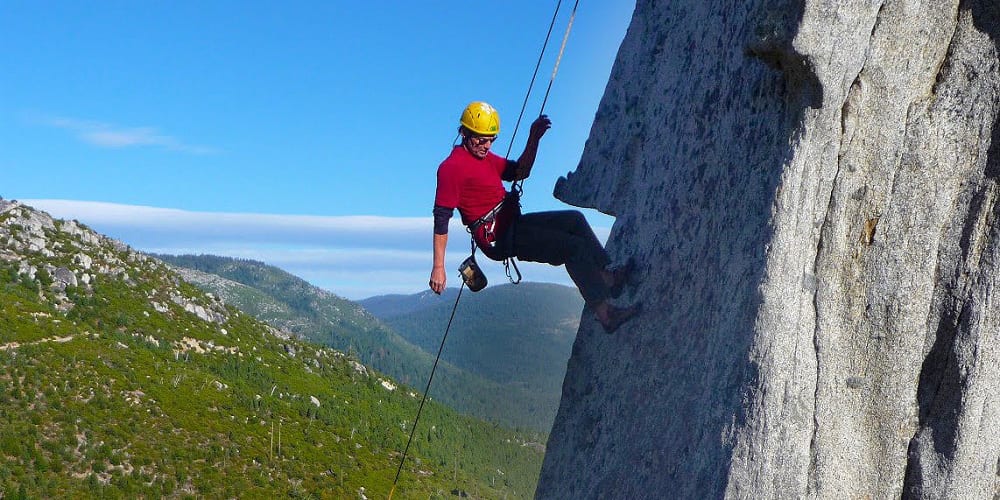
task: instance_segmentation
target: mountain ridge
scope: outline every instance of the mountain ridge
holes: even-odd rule
[[[545,391],[548,397],[557,398],[563,381],[565,365],[569,357],[584,302],[575,288],[549,283],[523,282],[517,285],[507,284],[487,288],[478,293],[465,296],[457,311],[443,359],[491,379],[505,383],[522,384],[532,390]],[[442,332],[435,326],[446,324],[453,308],[452,301],[443,300],[421,308],[406,307],[410,312],[388,314],[381,319],[412,343],[427,351],[437,350]],[[426,304],[424,294],[413,294],[408,299]]]
[[[458,288],[446,288],[439,296],[429,289],[421,292],[410,294],[386,294],[373,296],[356,301],[378,318],[383,319],[435,306],[440,303],[449,303],[454,301],[458,294]]]
[[[374,315],[361,304],[338,297],[276,267],[257,261],[210,255],[160,256],[202,288],[227,298],[232,304],[282,330],[355,354],[366,363],[410,385],[424,387],[439,346],[457,290],[451,290],[442,296],[419,294],[376,297],[362,302],[387,304],[396,309],[399,303],[406,303],[406,309],[442,310],[418,322],[428,341],[416,346],[397,328]],[[476,315],[474,308],[486,298],[500,294],[509,303],[545,303],[561,299],[545,298],[539,290],[559,290],[559,297],[574,298],[575,290],[557,285],[527,283],[522,289],[504,285],[464,296],[461,310],[455,320],[455,334],[449,337],[445,358],[439,361],[431,393],[435,399],[464,413],[512,427],[547,433],[554,416],[562,374],[557,369],[549,373],[544,384],[521,381],[511,382],[510,377],[496,377],[497,371],[481,371],[480,367],[507,360],[513,366],[516,361],[499,345],[493,344],[495,351],[456,358],[449,353],[461,352],[468,335],[467,319]],[[564,340],[561,345],[549,346],[529,358],[535,363],[558,367],[567,358],[573,327],[560,329]],[[529,318],[507,328],[535,331],[545,322]],[[240,293],[224,290],[234,285],[218,281],[212,276],[255,289],[237,288]],[[254,312],[262,304],[270,304],[273,314]],[[570,301],[569,312],[561,313],[572,318],[578,314]],[[343,321],[343,311],[348,311],[348,321]],[[497,333],[497,338],[506,338],[507,334]],[[422,304],[414,308],[412,301]]]

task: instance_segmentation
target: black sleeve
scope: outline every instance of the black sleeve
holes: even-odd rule
[[[434,222],[434,234],[448,234],[448,229],[449,221],[453,214],[454,209],[437,205],[435,205],[433,210]]]
[[[502,175],[502,180],[507,181],[512,181],[516,180],[517,171],[518,163],[515,161],[507,160],[507,164],[505,169]]]

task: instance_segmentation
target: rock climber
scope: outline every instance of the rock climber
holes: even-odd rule
[[[516,161],[511,161],[489,151],[500,130],[500,119],[497,110],[487,103],[477,101],[470,104],[462,111],[458,131],[462,141],[438,167],[436,195],[434,205],[433,265],[428,286],[439,295],[446,287],[445,254],[448,237],[448,223],[457,207],[464,224],[472,231],[476,245],[489,258],[499,261],[513,257],[520,260],[566,266],[567,272],[578,288],[585,301],[606,332],[610,333],[639,312],[641,304],[624,307],[613,305],[610,300],[619,296],[633,267],[631,259],[623,265],[609,269],[610,257],[582,214],[577,210],[554,211],[521,214],[517,193],[506,191],[501,181],[518,181],[528,177],[534,163],[540,140],[552,123],[546,115],[539,116],[531,125],[524,151]]]

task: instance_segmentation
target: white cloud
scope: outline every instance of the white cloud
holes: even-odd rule
[[[386,293],[416,293],[426,289],[431,265],[432,218],[427,217],[327,216],[200,212],[173,209],[86,201],[33,199],[20,202],[46,211],[58,218],[75,219],[98,231],[146,252],[170,254],[210,254],[258,260],[281,268],[318,286],[350,299],[358,299]],[[449,286],[458,286],[457,266],[469,255],[469,239],[464,227],[453,218],[450,234],[447,263]],[[526,280],[572,284],[564,268],[524,262],[518,264]],[[477,259],[493,285],[507,282],[502,264],[490,261],[479,252]],[[608,228],[594,228],[602,239],[607,238]]]
[[[79,140],[98,147],[118,149],[122,148],[147,146],[152,147],[159,147],[168,150],[196,154],[210,154],[218,151],[213,148],[186,144],[171,136],[163,134],[153,127],[126,127],[95,121],[63,117],[51,117],[38,119],[40,123],[72,132]]]
[[[428,243],[432,221],[430,217],[397,218],[374,216],[322,216],[208,212],[199,212],[165,208],[67,200],[21,200],[25,203],[33,204],[59,217],[75,218],[96,228],[123,231],[140,244],[151,244],[166,242],[173,246],[189,244],[203,245],[216,242],[309,246],[324,248],[330,245],[354,248],[412,248],[412,238],[421,237]]]

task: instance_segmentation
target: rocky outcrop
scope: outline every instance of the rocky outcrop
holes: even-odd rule
[[[62,312],[71,311],[79,297],[93,296],[94,287],[100,283],[121,282],[127,287],[138,288],[135,278],[145,275],[167,274],[165,265],[157,260],[135,251],[121,242],[96,233],[75,221],[56,220],[47,214],[15,201],[0,199],[0,266],[9,262],[19,278],[35,283],[40,298]],[[228,321],[228,311],[222,301],[211,295],[193,296],[180,290],[181,280],[175,277],[172,281],[147,292],[151,307],[158,312],[171,315],[183,312],[220,325]],[[176,313],[164,304],[169,302],[177,306]]]
[[[538,498],[801,498],[996,498],[1000,493],[1000,303],[992,299],[1000,290],[1000,202],[1000,58],[1000,6],[993,0],[749,0],[680,0],[671,2],[640,1],[616,61],[579,167],[555,186],[559,199],[618,216],[607,247],[616,258],[636,257],[643,278],[624,300],[643,300],[644,314],[609,337],[590,321],[582,324],[569,366],[538,489]]]

